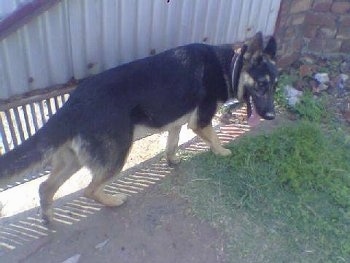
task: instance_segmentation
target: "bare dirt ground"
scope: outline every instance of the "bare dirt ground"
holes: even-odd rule
[[[81,189],[87,184],[90,178],[88,171],[83,169],[76,174],[60,190],[56,197],[54,222],[49,226],[43,225],[40,220],[37,192],[39,183],[44,180],[45,176],[0,192],[1,211],[0,224],[0,262],[63,262],[67,263],[82,262],[116,262],[121,263],[154,262],[199,262],[204,263],[225,262],[225,254],[223,250],[225,237],[207,223],[200,220],[192,215],[190,205],[183,199],[173,193],[166,192],[160,185],[164,177],[172,177],[181,176],[176,168],[169,168],[166,164],[161,153],[164,149],[167,134],[155,135],[136,143],[120,179],[105,188],[111,194],[121,192],[129,195],[129,199],[123,206],[116,208],[105,208],[90,200],[83,197]],[[248,131],[249,127],[239,122],[219,126],[220,138],[224,143],[230,141]],[[186,142],[181,148],[185,151],[200,152],[207,149],[206,145],[197,138],[191,139],[193,135],[184,128],[180,139],[182,143]],[[242,111],[239,117],[232,117],[236,119],[241,118]]]

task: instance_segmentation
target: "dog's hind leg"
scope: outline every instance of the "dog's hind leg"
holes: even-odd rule
[[[119,193],[117,194],[112,195],[104,193],[104,188],[113,178],[120,170],[116,170],[112,169],[113,170],[106,170],[105,172],[101,173],[97,176],[94,176],[91,182],[87,188],[85,190],[84,195],[88,198],[92,199],[106,206],[114,207],[122,205],[126,200],[127,196],[124,194]]]
[[[176,156],[176,152],[178,145],[179,139],[179,135],[181,128],[181,126],[174,126],[176,127],[172,127],[168,132],[168,136],[166,148],[166,158],[169,165],[170,166],[176,165],[180,163],[180,159]]]
[[[52,209],[53,198],[56,192],[63,183],[67,180],[77,171],[81,168],[79,161],[75,153],[72,149],[67,146],[63,146],[57,151],[53,157],[52,162],[52,168],[51,173],[46,181],[41,184],[39,190],[40,200],[40,204],[42,212],[42,218],[45,223],[49,223],[52,218],[53,214]]]
[[[214,154],[225,156],[231,155],[231,151],[230,150],[225,148],[221,145],[220,140],[218,136],[213,127],[210,124],[206,126],[202,128],[201,128],[197,126],[193,127],[194,126],[189,126],[192,130],[206,142],[210,147]]]
[[[114,195],[106,194],[104,191],[104,187],[118,174],[121,170],[125,162],[129,152],[131,146],[131,142],[132,138],[124,141],[122,146],[116,147],[109,145],[106,147],[110,146],[110,152],[113,152],[103,164],[96,165],[96,164],[89,167],[91,170],[93,178],[91,182],[85,190],[84,195],[106,206],[114,207],[122,205],[128,197],[124,194],[119,193]]]

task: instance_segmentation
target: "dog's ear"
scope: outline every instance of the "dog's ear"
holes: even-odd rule
[[[263,51],[263,37],[261,32],[259,32],[255,34],[255,35],[248,44],[248,48],[247,51],[244,56],[246,60],[253,62],[260,57]],[[254,61],[251,61],[252,60]]]
[[[270,39],[269,39],[267,44],[263,52],[264,54],[268,55],[271,59],[275,59],[276,54],[277,50],[277,43],[274,37],[270,37]]]

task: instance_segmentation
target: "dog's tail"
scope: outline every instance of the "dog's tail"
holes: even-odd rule
[[[5,184],[9,182],[12,182],[25,173],[39,168],[44,166],[58,147],[68,139],[68,133],[63,124],[62,126],[62,116],[53,116],[36,134],[25,141],[14,149],[5,154],[0,156],[0,183]]]

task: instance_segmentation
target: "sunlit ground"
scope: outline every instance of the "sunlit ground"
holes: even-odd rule
[[[41,223],[38,195],[38,187],[49,175],[45,175],[38,178],[18,185],[13,187],[9,186],[7,190],[0,192],[1,211],[0,224],[0,250],[12,250],[28,241],[45,236],[54,231]],[[134,143],[133,147],[121,177],[106,187],[105,191],[111,194],[122,193],[131,196],[140,192],[155,184],[171,173],[171,168],[168,167],[163,157],[152,159],[164,151],[168,134],[164,133],[163,134],[150,136]],[[58,205],[54,202],[54,222],[61,223],[67,225],[73,225],[83,219],[97,212],[101,209],[101,205],[79,195],[75,200],[71,200],[63,204]],[[83,168],[75,174],[60,188],[55,197],[57,201],[61,198],[76,192],[84,188],[91,181],[91,176],[87,169]],[[208,149],[205,143],[197,138],[193,139],[196,135],[184,125],[180,134],[180,149],[191,152],[200,152]],[[231,124],[216,126],[220,139],[224,144],[249,131],[249,126],[242,124]],[[12,218],[16,215],[27,211],[26,219],[16,222]],[[141,163],[150,159],[153,161],[145,165],[137,166]],[[245,110],[243,109],[236,114],[245,114]]]

